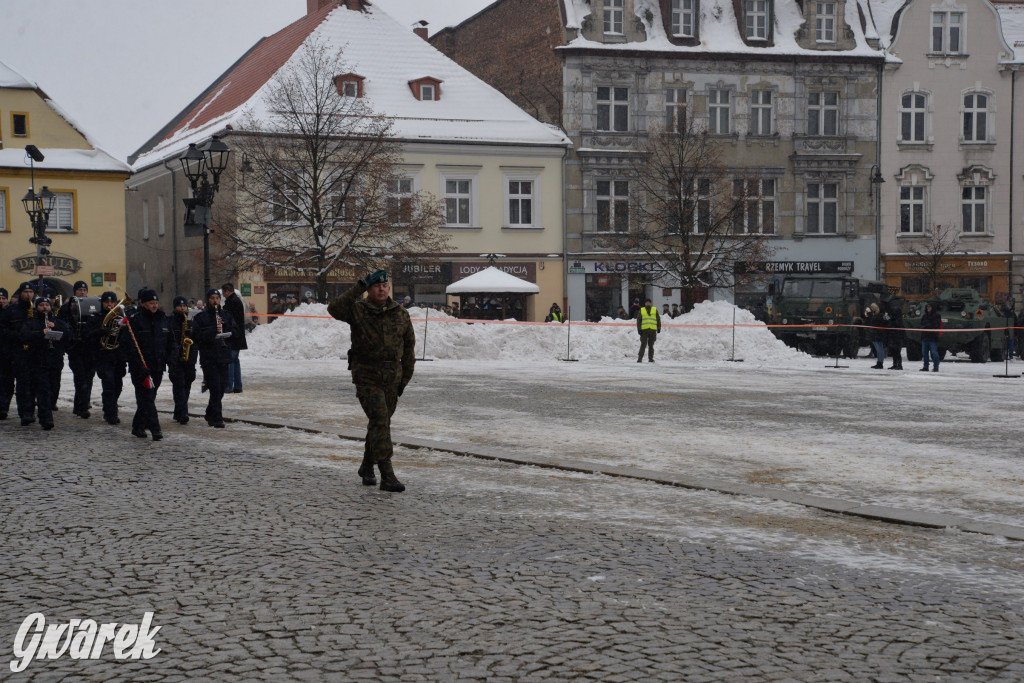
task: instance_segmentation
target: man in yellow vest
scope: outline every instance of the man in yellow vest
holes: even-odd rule
[[[637,329],[641,339],[641,345],[637,362],[642,362],[645,348],[648,352],[648,362],[654,362],[654,346],[658,333],[661,329],[661,317],[656,307],[652,306],[651,298],[647,298],[644,305],[639,311],[636,319]]]

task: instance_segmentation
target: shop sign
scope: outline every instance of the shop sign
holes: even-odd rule
[[[593,264],[593,273],[658,273],[664,270],[657,262],[611,262],[595,261]]]
[[[536,262],[495,262],[493,266],[522,280],[534,283],[536,282]],[[452,282],[456,282],[488,267],[489,263],[485,261],[478,262],[451,262]]]
[[[419,263],[404,263],[399,267],[397,272],[393,274],[393,279],[403,284],[450,284],[451,280],[451,262],[421,262]]]
[[[49,275],[67,275],[77,273],[81,268],[81,260],[62,254],[53,254],[42,257],[32,254],[12,259],[12,268],[18,272],[30,274],[39,274],[35,271],[38,266],[53,268]]]
[[[841,273],[848,274],[854,271],[854,262],[850,261],[768,261],[764,262],[736,262],[734,266],[734,275],[765,273],[769,274],[824,274]]]
[[[316,279],[315,269],[311,268],[307,270],[294,268],[268,267],[264,271],[264,279],[268,282],[310,282]],[[334,283],[345,283],[354,282],[357,278],[353,267],[336,267],[327,272],[327,281]]]

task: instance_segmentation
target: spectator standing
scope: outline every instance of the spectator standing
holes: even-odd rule
[[[274,322],[284,311],[284,306],[277,294],[272,294],[270,300],[268,308],[268,322]]]
[[[225,297],[223,307],[226,313],[233,318],[233,334],[228,340],[228,345],[231,350],[231,360],[225,393],[242,393],[243,389],[240,366],[239,351],[247,349],[245,330],[245,306],[231,283],[225,283],[222,287],[223,296]]]
[[[564,320],[559,306],[557,303],[553,303],[550,308],[548,313],[545,319],[545,322],[555,322],[562,323]]]
[[[886,305],[884,316],[886,323],[885,338],[889,353],[892,357],[892,363],[888,369],[902,370],[902,349],[905,337],[902,308],[901,301],[892,298]]]
[[[678,304],[673,303],[671,307],[670,317],[673,319],[677,317],[681,314],[679,310]]]
[[[871,369],[883,369],[885,356],[885,330],[886,322],[880,310],[878,303],[873,302],[865,312],[865,323],[868,327],[867,335],[868,339],[875,351],[876,362]]]
[[[923,361],[923,366],[920,370],[927,372],[929,368],[929,359],[931,359],[934,372],[938,372],[940,360],[938,349],[938,344],[942,320],[941,315],[931,302],[925,304],[925,311],[921,320],[921,350]]]
[[[650,298],[645,300],[645,305],[640,309],[636,319],[637,329],[641,339],[641,344],[637,362],[642,363],[645,348],[648,353],[648,362],[654,363],[654,346],[658,333],[661,329],[661,317],[656,307],[652,306]]]
[[[629,319],[636,319],[638,315],[641,307],[639,299],[634,299],[629,310]]]

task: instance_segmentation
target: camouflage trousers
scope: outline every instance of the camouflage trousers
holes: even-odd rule
[[[657,336],[657,331],[653,329],[649,329],[640,331],[641,344],[637,362],[642,361],[645,349],[648,351],[648,356],[649,360],[653,360],[654,352],[654,347]]]
[[[356,384],[356,394],[362,408],[368,419],[368,424],[362,465],[371,469],[376,464],[382,475],[394,472],[392,465],[393,445],[391,435],[391,418],[397,407],[397,383],[386,386],[362,384]]]

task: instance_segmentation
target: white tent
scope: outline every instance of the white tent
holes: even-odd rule
[[[539,286],[516,277],[493,266],[488,267],[450,285],[446,289],[446,294],[466,294],[501,293],[532,294],[539,293]]]

